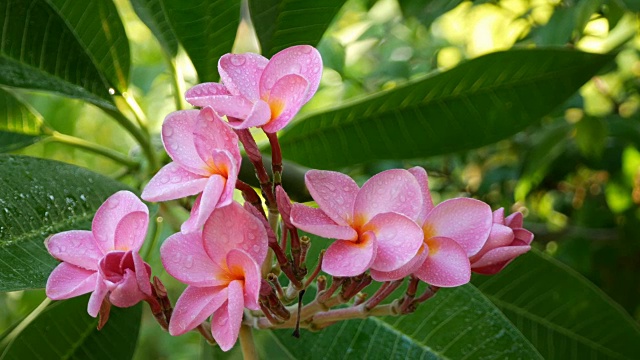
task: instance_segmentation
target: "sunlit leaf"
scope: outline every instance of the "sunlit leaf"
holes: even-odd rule
[[[68,96],[82,99],[104,107],[113,108],[110,98],[109,88],[124,91],[127,87],[130,62],[128,41],[113,1],[107,0],[81,1],[67,0],[0,0],[1,33],[3,42],[0,51],[0,84],[20,87],[53,91]]]
[[[462,64],[446,72],[418,80],[391,90],[346,103],[327,111],[311,114],[292,124],[282,136],[280,142],[284,156],[288,159],[306,166],[326,169],[384,159],[408,159],[462,151],[489,144],[508,137],[532,124],[561,104],[602,67],[612,59],[613,55],[601,55],[561,49],[522,49],[489,54]]]
[[[47,236],[61,231],[73,229],[89,229],[95,212],[105,199],[117,191],[126,188],[123,184],[85,169],[59,162],[22,156],[0,155],[0,223],[0,291],[9,291],[44,287],[48,276],[58,262],[47,253],[43,242]]]
[[[0,88],[0,152],[7,152],[27,146],[39,141],[44,136],[42,119],[36,112],[21,101],[12,94]]]
[[[273,330],[273,336],[285,352],[295,359],[439,359],[443,358],[454,359],[541,359],[540,355],[507,319],[472,285],[451,289],[442,289],[436,296],[420,306],[415,313],[400,317],[370,318],[363,320],[351,320],[333,325],[317,333],[303,332],[298,340],[291,336],[291,330]]]
[[[453,9],[464,1],[460,0],[432,0],[428,1],[420,0],[399,0],[398,2],[404,16],[407,17],[415,17],[427,28],[439,17],[445,13]]]
[[[523,333],[546,359],[636,359],[640,351],[640,328],[615,302],[582,276],[567,266],[537,252],[532,252],[518,258],[499,274],[491,277],[477,276],[472,281]]]
[[[160,0],[166,15],[175,34],[189,56],[198,74],[199,82],[214,81],[218,80],[217,66],[218,60],[223,54],[231,52],[240,20],[240,0],[214,0],[210,1],[192,0]]]
[[[263,55],[269,57],[281,50],[291,46],[305,44],[316,46],[324,34],[334,17],[343,5],[346,0],[329,0],[319,1],[297,0],[249,0],[249,4],[252,21],[261,45]]]
[[[133,355],[137,341],[142,310],[140,305],[128,308],[120,308],[112,307],[109,320],[102,330],[97,330],[97,319],[88,315],[87,311],[88,295],[76,298],[52,303],[12,341],[0,357],[1,360],[17,359],[123,359],[131,359]]]
[[[163,8],[162,0],[130,0],[133,8],[136,13],[152,32],[159,42],[166,54],[175,57],[178,50],[178,42],[171,28],[165,11]]]

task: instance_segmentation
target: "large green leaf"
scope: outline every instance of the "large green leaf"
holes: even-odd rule
[[[44,136],[42,119],[34,110],[25,104],[10,93],[0,88],[0,152],[6,152],[21,148],[32,144],[38,141]]]
[[[345,0],[310,1],[306,0],[249,0],[249,4],[252,21],[260,42],[263,56],[269,57],[281,50],[291,46],[305,44],[316,46],[320,40],[336,14],[344,4]]]
[[[216,81],[218,77],[217,68],[218,59],[226,53],[231,53],[240,19],[240,0],[214,0],[210,1],[192,0],[160,0],[171,25],[173,31],[189,56],[198,74],[200,82],[211,81]]]
[[[102,330],[96,330],[97,319],[87,315],[88,295],[63,301],[56,302],[47,307],[42,313],[21,332],[17,335],[5,350],[0,359],[104,359],[131,359],[133,355],[137,341],[142,309],[140,305],[124,309],[112,307],[109,320]]]
[[[491,277],[474,277],[473,282],[485,295],[499,307],[504,313],[537,348],[540,353],[547,359],[637,359],[640,352],[640,328],[620,307],[586,279],[567,266],[537,252],[533,251],[518,258],[500,273]]]
[[[3,41],[0,50],[0,83],[6,85],[52,91],[68,96],[83,99],[104,107],[114,108],[110,99],[109,88],[124,91],[127,87],[130,63],[129,46],[125,32],[112,0],[75,1],[71,0],[0,0],[0,27]]]
[[[369,318],[365,320],[352,320],[334,325],[318,333],[303,332],[299,339],[293,338],[290,330],[273,331],[273,336],[285,352],[295,359],[435,359],[443,358],[456,359],[537,359],[541,358],[535,349],[481,293],[471,285],[451,289],[443,289],[432,299],[421,305],[415,313],[401,317]]]
[[[70,229],[88,229],[95,212],[105,199],[117,191],[126,188],[123,184],[85,169],[59,162],[22,156],[0,155],[0,223],[0,291],[9,291],[44,287],[47,277],[58,262],[49,255],[43,244],[44,239],[51,234]]]
[[[466,150],[489,144],[511,136],[548,113],[568,98],[595,73],[612,59],[614,55],[600,55],[562,49],[520,49],[486,55],[462,64],[449,71],[415,81],[391,90],[350,102],[329,110],[312,114],[291,125],[281,138],[282,154],[289,160],[315,168],[333,168],[375,160],[415,158]]]
[[[178,49],[178,42],[171,28],[161,0],[130,0],[133,8],[136,13],[152,32],[159,42],[165,53],[172,57],[176,56]]]

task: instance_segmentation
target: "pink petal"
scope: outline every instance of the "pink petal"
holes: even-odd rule
[[[228,282],[225,277],[226,273],[210,259],[204,249],[202,237],[199,232],[186,234],[177,233],[167,238],[162,245],[160,251],[162,263],[167,272],[175,278],[186,284],[200,287],[204,287],[224,285]]]
[[[525,229],[521,228],[517,228],[513,230],[514,232],[515,237],[516,241],[520,241],[524,244],[529,245],[532,241],[534,238],[534,234],[529,231]]]
[[[45,245],[50,254],[57,259],[82,268],[95,271],[100,260],[104,254],[98,247],[91,231],[77,230],[72,230],[54,234],[45,240]]]
[[[115,250],[127,251],[131,250],[135,252],[139,251],[145,239],[147,231],[149,219],[148,213],[140,211],[132,212],[123,217],[121,221],[117,224],[115,234]]]
[[[424,235],[421,228],[412,220],[403,215],[395,213],[386,213],[377,215],[363,227],[363,231],[371,230],[375,235],[377,250],[374,261],[370,268],[381,271],[391,271],[399,268],[406,264],[415,257],[423,242]]]
[[[201,195],[195,201],[191,211],[191,214],[188,220],[182,224],[181,229],[182,232],[187,233],[199,231],[218,205],[226,185],[226,179],[219,175],[212,175],[209,179]]]
[[[246,129],[252,127],[258,127],[267,124],[271,118],[271,109],[265,101],[258,99],[253,105],[250,111],[246,116],[228,117],[228,124],[231,128],[240,130],[241,129]]]
[[[298,228],[308,232],[323,237],[344,240],[353,240],[357,239],[358,234],[352,227],[346,226],[338,225],[321,210],[296,203],[292,204],[291,217],[291,222]]]
[[[109,295],[109,299],[112,304],[118,307],[129,307],[135,305],[146,296],[139,290],[138,283],[135,272],[129,269],[125,269],[124,274],[121,281],[114,286]]]
[[[499,208],[493,212],[493,222],[497,224],[504,225],[505,225],[504,212],[504,208]]]
[[[374,269],[370,269],[370,273],[373,279],[380,282],[398,280],[404,278],[409,275],[413,273],[423,264],[426,259],[428,255],[428,246],[423,242],[415,257],[406,264],[395,270],[389,271],[379,271]]]
[[[274,55],[269,61],[262,74],[260,81],[260,94],[263,96],[271,91],[279,79],[288,74],[297,74],[304,78],[309,84],[306,94],[305,93],[302,103],[308,102],[315,93],[319,85],[322,74],[322,59],[318,51],[313,47],[306,45],[300,45],[287,48]]]
[[[486,253],[479,259],[475,262],[472,262],[471,268],[478,273],[477,269],[486,268],[498,265],[500,270],[516,257],[529,251],[531,247],[528,245],[524,245],[520,246],[509,246],[492,249]],[[485,273],[484,271],[479,273]]]
[[[301,75],[290,74],[284,76],[278,80],[271,90],[268,101],[271,111],[269,123],[263,126],[264,132],[274,133],[284,128],[299,111],[303,104],[304,96],[307,93],[308,83]]]
[[[151,270],[150,266],[146,263],[142,259],[138,252],[132,252],[132,254],[138,287],[144,294],[148,295],[152,295],[151,283],[150,285]]]
[[[162,140],[165,148],[168,154],[179,166],[192,173],[205,176],[208,175],[205,164],[198,155],[196,150],[193,133],[200,110],[183,110],[170,113],[165,119],[162,128]]]
[[[192,105],[201,107],[208,106],[208,98],[212,96],[223,95],[231,95],[225,86],[221,84],[209,82],[210,83],[202,83],[194,86],[185,92],[185,99]]]
[[[148,219],[148,209],[145,204],[141,202],[136,195],[128,191],[119,191],[107,199],[100,207],[95,214],[92,224],[92,232],[97,244],[102,250],[105,253],[115,249],[115,239],[117,226],[124,217],[133,212],[143,212]],[[146,224],[144,224],[144,230],[146,234]]]
[[[468,198],[456,198],[447,200],[437,205],[428,215],[423,228],[425,232],[425,238],[437,236],[450,238],[459,243],[466,252],[468,256],[473,256],[482,248],[489,235],[492,225],[492,213],[489,205],[481,201]]]
[[[363,186],[357,194],[354,206],[354,212],[362,223],[366,223],[376,215],[381,213],[392,212],[396,212],[404,215],[414,220],[419,215],[422,208],[422,193],[418,182],[412,174],[405,170],[396,169],[381,172],[371,177]]]
[[[204,226],[203,236],[204,240],[204,247],[209,256],[213,261],[221,266],[226,262],[227,254],[233,249],[237,249],[242,250],[252,257],[257,264],[261,264],[265,260],[268,248],[268,241],[266,231],[261,222],[236,202],[232,202],[230,205],[217,209],[213,214],[206,222]]]
[[[247,118],[250,114],[254,105],[253,103],[242,96],[226,95],[215,95],[198,99],[198,106],[211,107],[218,115],[243,119]]]
[[[98,276],[97,272],[78,267],[69,263],[63,262],[56,267],[49,276],[46,286],[46,293],[48,297],[54,300],[60,300],[78,296],[90,292],[94,290]]]
[[[423,202],[422,208],[416,220],[419,223],[423,223],[427,215],[434,207],[433,201],[430,192],[428,182],[428,178],[427,173],[424,168],[417,166],[407,170],[416,178],[418,182],[422,192]]]
[[[260,55],[252,53],[245,53],[243,54],[227,54],[222,56],[219,60],[218,67],[222,82],[231,93],[235,95],[241,95],[251,101],[254,101],[259,98],[259,88],[258,83],[263,71],[268,64],[269,60]]]
[[[506,226],[494,223],[491,230],[490,234],[486,242],[480,251],[476,254],[471,257],[470,258],[471,263],[479,259],[486,253],[491,250],[496,248],[510,245],[514,240],[514,234],[512,229]]]
[[[214,287],[202,287],[188,286],[175,304],[173,314],[169,326],[169,333],[174,336],[183,334],[195,328],[208,318],[226,302],[228,293],[227,287],[222,286]]]
[[[95,286],[95,288],[88,301],[87,310],[90,316],[97,317],[100,310],[102,304],[105,298],[108,294],[108,288],[103,279],[99,276],[97,276],[97,280]]]
[[[356,197],[360,189],[353,179],[339,172],[316,170],[309,170],[305,175],[305,183],[311,195],[318,205],[326,215],[339,225],[349,225],[353,222],[354,206]]]
[[[323,259],[322,266],[323,271],[333,276],[356,276],[362,274],[368,269],[374,261],[377,250],[377,243],[375,236],[372,232],[367,232],[360,236],[360,243],[349,241],[339,240],[330,245],[327,250]]]
[[[465,251],[457,242],[451,239],[443,237],[434,237],[426,241],[429,248],[429,254],[426,260],[415,273],[418,278],[432,285],[440,287],[454,287],[469,283],[471,274],[469,260]]]
[[[196,149],[201,159],[206,163],[214,160],[212,157],[213,150],[224,150],[230,154],[232,159],[238,167],[241,162],[241,157],[238,145],[238,137],[210,107],[205,107],[200,112],[197,119],[194,130],[194,139]]]
[[[184,169],[174,162],[171,162],[159,170],[146,186],[142,193],[141,198],[147,201],[155,202],[171,200],[177,199],[197,194],[202,192],[209,178],[196,174]]]
[[[242,250],[232,249],[227,256],[227,266],[236,276],[241,275],[244,279],[243,295],[244,297],[244,306],[252,310],[261,310],[258,301],[261,284],[260,264],[257,264],[253,258]]]
[[[515,229],[516,228],[522,228],[523,226],[523,217],[522,213],[518,212],[516,212],[506,217],[508,218],[504,219],[505,225]]]
[[[211,324],[212,335],[222,350],[226,352],[233,347],[238,337],[242,321],[244,305],[242,282],[235,280],[230,283],[228,287],[228,301],[214,312]]]

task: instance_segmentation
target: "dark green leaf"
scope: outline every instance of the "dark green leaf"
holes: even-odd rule
[[[432,299],[421,305],[415,313],[399,317],[371,318],[364,320],[352,320],[334,325],[318,333],[302,332],[300,339],[293,338],[290,330],[277,330],[272,333],[283,349],[295,359],[438,359],[540,359],[541,357],[531,345],[477,289],[470,285],[452,289],[443,289]]]
[[[630,10],[636,12],[640,12],[640,0],[621,0],[625,7]]]
[[[12,94],[0,88],[0,152],[6,152],[25,147],[39,141],[44,136],[42,119],[36,111],[21,101]]]
[[[476,148],[509,137],[533,123],[562,103],[602,67],[612,59],[613,55],[600,55],[560,49],[520,49],[486,55],[462,64],[449,71],[415,81],[391,90],[353,101],[327,111],[311,114],[292,125],[282,136],[280,142],[284,156],[288,159],[306,166],[323,169],[334,168],[381,159],[407,159],[449,153]]]
[[[534,37],[536,44],[550,46],[556,45],[561,46],[581,37],[584,29],[590,19],[592,14],[597,11],[604,0],[577,0],[575,5],[560,5],[554,12],[548,23],[542,27],[534,30]]]
[[[218,79],[217,67],[218,59],[226,53],[231,53],[240,19],[240,0],[214,0],[210,1],[192,0],[160,0],[173,30],[175,34],[189,56],[198,74],[199,82],[214,81]]]
[[[346,0],[329,0],[319,1],[297,0],[249,0],[249,4],[252,21],[260,42],[263,56],[269,57],[290,46],[306,44],[316,46],[324,34],[333,19]]]
[[[169,24],[165,10],[163,8],[162,0],[130,0],[133,8],[136,13],[152,32],[159,42],[165,53],[172,57],[176,56],[178,49],[178,41]]]
[[[463,2],[462,0],[432,0],[428,1],[416,0],[398,0],[402,12],[405,17],[413,16],[417,18],[425,27],[429,28],[433,22],[436,19],[445,13],[453,9]]]
[[[0,14],[3,44],[0,50],[0,83],[12,86],[53,91],[68,96],[83,99],[104,107],[113,108],[110,98],[109,89],[114,88],[123,92],[127,88],[130,62],[128,41],[113,1],[107,0],[81,1],[65,0],[0,0]]]
[[[123,309],[112,307],[109,320],[102,330],[96,330],[97,320],[88,315],[87,311],[88,295],[63,301],[56,302],[47,307],[44,311],[19,334],[5,350],[0,359],[95,359],[131,359],[136,346],[142,311],[141,305]]]
[[[606,144],[607,130],[607,126],[603,119],[594,117],[586,116],[577,123],[576,124],[576,135],[575,139],[579,149],[585,156],[589,157],[600,158]]]
[[[0,155],[0,223],[0,291],[10,291],[44,287],[48,276],[58,262],[49,255],[44,246],[44,241],[47,236],[61,231],[75,229],[88,229],[95,212],[105,199],[117,191],[124,189],[124,185],[106,177],[78,167],[54,161],[20,156]]]
[[[532,252],[518,258],[500,273],[491,277],[478,276],[472,280],[485,295],[499,307],[504,313],[537,348],[540,353],[547,359],[636,359],[640,351],[640,330],[637,324],[611,299],[582,276],[567,266],[537,252]]]

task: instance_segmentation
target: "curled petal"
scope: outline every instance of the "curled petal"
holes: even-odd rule
[[[515,212],[504,219],[504,223],[508,226],[515,229],[516,228],[522,228],[523,226],[523,217],[522,213],[518,212]]]
[[[143,212],[148,218],[148,209],[140,200],[136,195],[128,191],[119,191],[107,199],[100,207],[97,211],[92,223],[92,231],[97,244],[101,248],[104,253],[114,250],[115,246],[116,229],[121,220],[130,213],[137,212]],[[146,231],[146,223],[144,226]]]
[[[197,119],[194,130],[194,134],[195,146],[199,156],[204,162],[208,164],[216,159],[212,158],[213,150],[223,150],[229,153],[235,164],[239,166],[241,162],[241,157],[238,145],[238,137],[210,107],[205,107],[200,112]]]
[[[250,101],[254,101],[260,97],[258,83],[263,72],[269,60],[260,55],[251,53],[245,53],[243,54],[227,54],[222,56],[219,60],[218,67],[221,79],[228,91],[235,95],[241,95]]]
[[[494,274],[500,271],[511,261],[516,257],[529,251],[531,247],[528,245],[522,245],[520,246],[512,246],[496,248],[489,251],[471,265],[471,269],[475,272],[483,274]]]
[[[67,263],[63,262],[56,267],[50,275],[47,281],[46,288],[46,293],[49,298],[55,300],[60,300],[78,296],[95,290],[98,275],[96,271],[89,270]]]
[[[389,271],[382,271],[376,270],[372,268],[370,271],[372,278],[376,281],[382,282],[387,281],[392,281],[401,279],[413,273],[423,264],[426,259],[428,255],[428,246],[423,242],[415,257],[406,264],[399,268],[395,270]]]
[[[533,241],[534,235],[529,231],[525,229],[521,228],[517,228],[513,230],[514,232],[515,237],[516,241],[520,241],[524,244],[528,245]]]
[[[260,221],[236,202],[232,202],[231,204],[215,211],[207,221],[204,226],[203,236],[204,240],[204,247],[208,255],[213,261],[221,266],[226,262],[227,254],[233,249],[238,249],[242,250],[252,257],[257,264],[261,264],[265,260],[268,248],[268,241],[266,231]]]
[[[499,208],[493,212],[493,222],[496,224],[505,225],[504,212],[504,208]]]
[[[109,299],[112,304],[119,307],[129,307],[134,305],[145,298],[145,294],[139,289],[138,283],[135,272],[129,269],[125,269],[124,274],[121,281],[115,285],[115,287],[110,291]]]
[[[418,269],[415,274],[418,278],[432,285],[440,287],[454,287],[469,283],[471,274],[469,260],[465,251],[457,242],[451,239],[442,237],[435,237],[427,240],[427,244],[429,248],[429,254],[424,263]]]
[[[416,220],[419,224],[423,223],[427,215],[434,207],[433,201],[430,192],[428,182],[428,177],[425,169],[417,166],[407,170],[416,178],[418,182],[422,192],[423,202],[421,211]]]
[[[361,235],[358,243],[351,241],[338,240],[329,246],[323,259],[322,266],[323,271],[333,276],[356,276],[362,274],[368,269],[374,261],[377,250],[375,235],[370,231]]]
[[[200,110],[183,110],[170,113],[164,120],[162,128],[162,139],[165,149],[170,157],[182,168],[192,173],[205,176],[208,175],[206,169],[206,165],[198,155],[195,147],[194,136],[193,132]]]
[[[405,170],[397,169],[382,172],[370,178],[363,186],[357,195],[354,207],[354,212],[356,216],[361,217],[360,221],[366,223],[376,215],[381,213],[394,212],[402,214],[414,220],[419,214],[422,208],[422,193],[417,180],[412,174]]]
[[[303,104],[304,97],[307,92],[308,86],[307,80],[300,76],[294,74],[290,74],[284,76],[277,81],[271,90],[268,101],[271,111],[269,123],[263,126],[264,132],[274,133],[284,128],[299,111]]]
[[[468,256],[473,256],[483,247],[489,235],[492,225],[492,213],[489,205],[481,201],[468,198],[457,198],[447,200],[437,205],[428,215],[423,228],[425,231],[425,237],[431,237],[436,236],[449,238],[459,243],[466,252]]]
[[[175,278],[186,284],[201,287],[217,286],[226,284],[227,280],[224,277],[224,273],[220,267],[213,262],[205,252],[203,244],[202,235],[198,232],[186,234],[177,233],[167,238],[162,245],[160,251],[162,263],[167,272]]]
[[[139,289],[146,295],[152,295],[152,291],[150,282],[151,272],[151,267],[146,263],[142,259],[138,252],[132,252],[132,254],[134,265],[134,270],[136,274],[136,281],[137,279]]]
[[[318,51],[313,47],[306,45],[300,45],[287,48],[274,55],[269,61],[262,74],[260,81],[260,94],[263,95],[269,93],[275,85],[279,79],[289,74],[296,74],[301,76],[307,81],[309,85],[302,102],[303,104],[309,101],[318,88],[322,74],[322,59]]]
[[[261,100],[257,100],[253,105],[248,115],[241,117],[228,117],[228,123],[229,127],[239,130],[242,129],[246,129],[252,127],[257,127],[262,126],[268,123],[271,117],[271,110],[269,106],[265,101]]]
[[[252,310],[261,310],[258,301],[261,284],[261,275],[259,266],[252,257],[242,250],[232,249],[227,256],[227,262],[228,268],[232,270],[236,269],[240,270],[244,279],[243,293],[245,306]]]
[[[208,98],[212,96],[223,95],[231,95],[227,88],[222,84],[209,82],[207,83],[202,83],[194,86],[185,92],[185,98],[191,105],[200,107],[209,106]]]
[[[311,195],[322,211],[338,225],[348,225],[353,221],[354,207],[357,194],[360,189],[353,179],[348,176],[338,172],[317,170],[309,170],[305,175],[305,183]]]
[[[243,315],[244,302],[242,285],[240,281],[234,280],[228,285],[228,301],[214,312],[211,324],[212,335],[222,350],[227,351],[233,347],[238,337]]]
[[[169,333],[174,336],[183,334],[197,327],[223,305],[227,300],[228,289],[222,286],[216,287],[202,287],[188,286],[177,301],[173,312],[169,326]]]
[[[97,245],[92,232],[83,230],[72,230],[54,234],[45,240],[45,245],[50,254],[57,259],[82,268],[95,271],[102,256],[104,255],[102,251]]]
[[[89,299],[88,303],[87,310],[90,316],[95,317],[98,315],[103,302],[107,296],[109,290],[103,279],[99,276],[97,276],[97,280],[95,286],[95,288]]]
[[[116,227],[115,234],[115,243],[114,250],[128,251],[131,250],[135,252],[139,251],[145,239],[147,231],[149,219],[148,213],[140,211],[136,211],[128,214],[122,218]]]
[[[197,194],[202,192],[209,178],[184,169],[175,162],[171,162],[159,170],[146,186],[141,196],[143,200],[155,202],[171,200],[177,199]]]
[[[192,208],[190,218],[182,224],[181,229],[182,233],[187,233],[199,231],[218,205],[226,185],[226,179],[219,175],[212,175],[209,179],[201,195],[196,200]]]
[[[376,215],[373,219],[364,226],[364,230],[371,230],[375,235],[377,246],[377,250],[374,261],[371,266],[372,269],[383,271],[391,271],[402,267],[415,257],[419,249],[423,243],[423,234],[422,230],[414,221],[403,215],[395,213],[386,213]]]
[[[291,216],[291,222],[298,228],[308,232],[323,237],[344,240],[353,240],[357,239],[358,234],[352,227],[339,225],[338,225],[321,210],[296,203],[292,205]]]
[[[514,234],[512,229],[506,226],[494,223],[491,230],[490,234],[486,242],[480,251],[475,255],[469,258],[472,263],[478,259],[479,259],[486,253],[491,250],[499,247],[508,246],[514,241]]]

